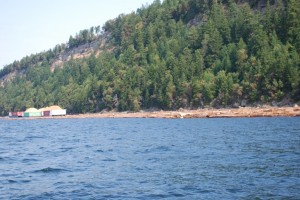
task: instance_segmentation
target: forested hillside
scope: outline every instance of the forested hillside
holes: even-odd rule
[[[23,110],[28,107],[41,107],[57,104],[67,109],[69,113],[75,113],[98,112],[104,109],[123,111],[128,110],[137,111],[141,109],[155,108],[171,110],[181,108],[197,108],[207,106],[216,107],[239,106],[242,101],[250,104],[279,102],[285,99],[298,102],[300,94],[300,0],[259,0],[255,1],[229,0],[166,0],[162,2],[156,0],[151,5],[142,7],[135,12],[128,15],[121,15],[116,18],[105,23],[100,31],[98,27],[82,31],[75,37],[71,37],[66,45],[59,45],[52,50],[28,57],[5,67],[0,73],[0,78],[16,72],[23,71],[12,80],[4,83],[0,90],[0,114],[5,115],[10,111]],[[87,57],[79,59],[72,58],[68,61],[64,62],[63,67],[56,67],[53,72],[49,69],[53,62],[61,53],[84,44],[90,43],[105,34],[109,45],[99,53],[94,53]]]

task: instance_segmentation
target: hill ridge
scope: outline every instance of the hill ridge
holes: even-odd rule
[[[75,37],[71,36],[67,44],[58,45],[49,51],[26,57],[20,61],[16,61],[0,72],[0,77],[13,72],[17,78],[6,77],[9,82],[3,83],[0,89],[0,114],[5,114],[10,111],[22,109],[26,107],[42,107],[49,104],[57,104],[68,109],[72,113],[98,112],[102,110],[135,111],[152,108],[175,110],[179,108],[232,107],[243,105],[269,104],[283,101],[296,102],[300,97],[300,77],[300,38],[299,34],[300,20],[300,3],[294,0],[286,1],[281,0],[271,1],[221,1],[166,0],[162,2],[156,0],[149,6],[140,8],[136,12],[126,15],[120,15],[116,18],[105,23],[100,33],[99,26],[80,31]]]

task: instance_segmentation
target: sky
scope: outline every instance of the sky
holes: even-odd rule
[[[13,63],[15,60],[19,60],[26,56],[51,49],[58,44],[66,43],[71,35],[75,36],[80,30],[87,29],[93,26],[103,25],[107,21],[115,18],[122,14],[128,14],[143,6],[151,5],[154,0],[25,0],[0,0],[0,69],[6,65]]]

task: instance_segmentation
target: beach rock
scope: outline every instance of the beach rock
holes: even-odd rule
[[[242,100],[241,103],[241,107],[246,107],[247,103],[247,100]]]
[[[271,104],[273,107],[277,107],[278,106],[277,102],[274,101],[273,100]]]
[[[210,107],[217,109],[220,109],[221,108],[221,104],[220,99],[216,98],[212,100],[210,104]]]
[[[239,108],[239,102],[238,104],[237,102],[233,104],[232,107],[233,108]]]

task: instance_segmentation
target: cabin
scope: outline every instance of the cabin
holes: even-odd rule
[[[59,116],[65,116],[66,114],[66,109],[62,109],[62,108],[56,105],[53,105],[53,106],[42,108],[38,110],[39,109],[33,108],[29,108],[24,112],[9,112],[9,117],[16,117],[14,118],[21,117],[42,117]]]
[[[43,114],[43,116],[65,116],[66,114],[66,109],[62,109],[62,108],[56,105],[53,105],[53,106],[42,108],[40,110]]]
[[[19,112],[21,111],[17,112],[9,112],[9,117],[15,117],[15,118],[19,117],[23,117],[24,116],[24,112]]]

